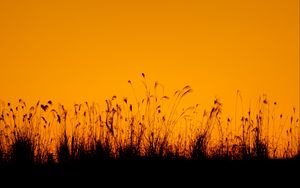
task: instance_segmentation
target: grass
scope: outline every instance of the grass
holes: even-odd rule
[[[45,105],[38,102],[35,106],[27,107],[25,102],[21,98],[16,106],[6,103],[0,105],[0,164],[59,164],[92,163],[113,160],[206,160],[256,160],[279,159],[299,159],[300,151],[299,118],[294,110],[291,116],[285,116],[272,113],[272,108],[276,108],[276,103],[271,104],[265,96],[259,101],[257,109],[249,109],[248,113],[235,118],[235,126],[232,119],[223,116],[222,111],[223,105],[215,99],[213,108],[209,111],[200,112],[197,105],[181,109],[181,103],[185,96],[192,92],[191,86],[187,86],[175,92],[171,97],[164,94],[163,86],[156,82],[153,87],[148,86],[146,76],[142,73],[145,95],[139,100],[136,95],[134,101],[130,101],[126,98],[119,99],[115,96],[106,100],[106,106],[100,106],[95,103],[91,104],[87,103],[76,104],[70,109],[66,109],[63,105],[48,101]],[[135,93],[132,81],[128,81]],[[277,124],[279,128],[275,128]]]

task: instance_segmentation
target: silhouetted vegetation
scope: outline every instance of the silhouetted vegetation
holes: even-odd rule
[[[231,118],[222,116],[222,103],[216,99],[211,110],[201,113],[197,105],[181,109],[181,100],[193,90],[187,86],[175,92],[172,97],[166,96],[161,85],[156,82],[151,89],[147,83],[143,73],[143,81],[146,95],[141,99],[135,98],[135,102],[131,102],[126,97],[120,100],[115,96],[106,100],[106,107],[93,103],[75,104],[72,109],[66,109],[63,105],[48,101],[46,105],[39,102],[34,106],[28,107],[21,98],[15,107],[10,103],[1,103],[0,108],[0,164],[57,164],[90,163],[117,159],[123,160],[243,160],[288,159],[299,158],[300,152],[299,118],[295,112],[289,117],[284,118],[282,114],[270,113],[270,107],[276,108],[277,102],[271,103],[264,96],[259,102],[258,109],[249,111],[241,117],[235,117],[235,123]],[[277,131],[270,131],[270,127],[278,125]],[[128,81],[129,84],[133,87],[132,81]]]

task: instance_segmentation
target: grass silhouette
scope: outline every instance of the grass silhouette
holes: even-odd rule
[[[153,88],[147,84],[145,74],[142,75],[145,92],[145,96],[139,100],[135,94],[135,101],[129,101],[126,97],[120,100],[115,96],[106,100],[106,108],[95,103],[91,104],[87,103],[75,104],[72,109],[66,109],[63,105],[48,101],[46,105],[39,102],[34,106],[27,107],[25,102],[20,99],[18,104],[14,107],[11,103],[1,104],[0,109],[1,114],[0,121],[0,164],[55,164],[96,163],[103,161],[121,160],[242,160],[291,159],[299,159],[300,153],[299,118],[295,112],[289,118],[289,126],[283,115],[279,116],[279,123],[281,128],[272,135],[270,130],[275,114],[270,114],[270,104],[265,96],[260,102],[259,108],[256,113],[250,109],[248,113],[240,118],[238,131],[234,129],[231,119],[222,117],[222,104],[216,99],[213,107],[209,112],[205,111],[201,116],[197,105],[181,109],[181,102],[192,90],[189,85],[178,90],[170,97],[163,93],[163,86],[155,82]],[[134,87],[132,81],[128,81],[134,92]],[[276,102],[272,105],[276,108]]]

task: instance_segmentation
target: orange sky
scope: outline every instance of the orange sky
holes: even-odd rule
[[[234,108],[234,101],[237,89],[241,90],[247,107],[250,101],[256,101],[260,94],[265,93],[278,102],[282,110],[288,111],[294,106],[299,107],[299,0],[293,0],[206,1],[192,0],[148,0],[107,1],[93,0],[76,1],[48,0],[0,0],[0,99],[10,101],[22,98],[28,101],[36,101],[40,99],[51,99],[65,103],[84,101],[102,101],[107,97],[114,95],[123,96],[131,92],[126,80],[130,79],[139,84],[136,88],[141,88],[140,75],[143,71],[152,81],[159,80],[170,92],[187,84],[192,86],[194,92],[187,100],[206,106],[210,106],[214,97],[218,96],[229,110]]]

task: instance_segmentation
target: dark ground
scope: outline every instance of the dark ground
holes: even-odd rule
[[[120,184],[127,187],[127,185],[145,187],[144,185],[151,185],[155,187],[159,187],[164,184],[168,187],[173,185],[176,187],[180,185],[184,187],[202,187],[202,185],[223,185],[243,187],[254,186],[260,186],[264,185],[268,187],[272,185],[287,187],[298,187],[300,183],[300,160],[275,160],[253,161],[219,161],[215,160],[197,161],[180,161],[146,160],[124,161],[109,160],[96,163],[77,163],[61,165],[0,165],[0,181],[12,184],[27,184],[32,185],[32,183],[40,185],[61,185],[66,182],[69,185],[87,185],[91,184],[104,185],[111,185],[113,187]]]

